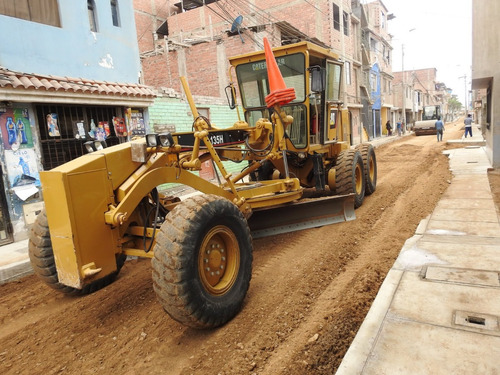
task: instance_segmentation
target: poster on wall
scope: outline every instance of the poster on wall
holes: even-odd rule
[[[28,108],[10,108],[5,112],[0,113],[0,127],[4,148],[7,150],[17,150],[20,148],[28,148],[33,147],[33,142],[29,118],[28,112]]]
[[[124,118],[114,117],[113,118],[113,125],[115,130],[116,136],[121,137],[126,137],[128,134]]]
[[[105,141],[110,134],[109,123],[106,121],[99,121],[98,124],[98,126],[96,130],[96,139],[99,141]]]
[[[60,136],[58,125],[58,118],[57,114],[53,113],[46,115],[47,126],[49,134],[49,136],[54,137],[56,137]]]
[[[13,191],[20,199],[25,200],[29,197],[37,193],[40,183],[35,152],[33,149],[29,149],[20,149],[16,151],[12,150],[5,150],[5,159],[9,183]]]
[[[73,133],[75,138],[81,140],[85,141],[87,137],[86,134],[85,125],[83,120],[81,121],[80,121],[73,123]]]
[[[128,118],[129,124],[130,133],[132,137],[137,136],[143,136],[146,134],[144,121],[143,114],[141,111],[129,108],[128,108],[126,112]]]

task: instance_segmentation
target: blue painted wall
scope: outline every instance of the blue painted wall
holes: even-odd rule
[[[372,67],[370,71],[370,74],[375,74],[376,78],[376,87],[372,89],[371,96],[373,101],[373,105],[372,108],[375,109],[381,109],[381,86],[380,69],[378,63],[375,63]]]
[[[61,28],[0,15],[0,27],[3,33],[0,49],[0,65],[9,69],[29,73],[47,74],[60,76],[77,77],[114,82],[138,83],[138,75],[140,71],[140,63],[133,7],[133,0],[118,0],[120,27],[113,26],[109,0],[95,0],[98,30],[95,34],[90,31],[86,0],[59,0]]]

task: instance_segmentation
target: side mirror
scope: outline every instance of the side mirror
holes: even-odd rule
[[[227,98],[230,109],[235,109],[236,107],[236,98],[235,89],[233,85],[231,84],[225,87],[225,89],[226,98]]]
[[[326,72],[325,68],[323,68],[317,65],[307,68],[310,72],[311,76],[311,91],[314,92],[321,92],[325,90],[326,82]]]

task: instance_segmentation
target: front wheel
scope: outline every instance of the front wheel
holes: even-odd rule
[[[117,270],[112,273],[90,283],[85,285],[82,289],[77,289],[60,283],[59,281],[51,240],[47,217],[44,209],[37,217],[31,229],[29,240],[29,254],[30,262],[35,274],[50,287],[65,294],[72,295],[83,295],[92,293],[108,285],[113,282],[124,264],[126,259],[126,254],[116,254]]]
[[[335,178],[336,194],[347,194],[354,193],[354,205],[356,209],[361,206],[363,202],[365,194],[365,178],[363,162],[360,152],[354,149],[350,149],[340,153],[337,158],[335,166]]]
[[[153,269],[153,287],[163,307],[172,318],[186,325],[196,328],[213,328],[224,324],[235,316],[241,309],[251,279],[252,263],[252,242],[249,229],[245,218],[236,206],[228,200],[212,195],[201,195],[187,199],[178,205],[168,214],[157,235],[152,263]]]

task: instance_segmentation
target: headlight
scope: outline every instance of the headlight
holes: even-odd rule
[[[154,133],[152,133],[146,135],[146,143],[148,146],[149,147],[158,147],[158,146],[160,143],[158,134]]]
[[[95,150],[97,150],[95,151],[101,150],[107,147],[107,145],[105,141],[94,141]]]
[[[95,151],[93,143],[93,141],[87,141],[89,142],[85,142],[84,145],[86,149],[87,153],[91,153]]]
[[[172,135],[169,133],[155,134],[157,133],[146,134],[146,143],[148,147],[169,147],[173,146],[174,142]]]
[[[159,134],[159,138],[160,144],[164,147],[170,147],[174,145],[174,141],[172,135],[169,133],[161,133],[163,134]]]
[[[93,153],[91,152],[102,150],[107,147],[107,145],[105,141],[89,141],[84,143],[87,153]]]

